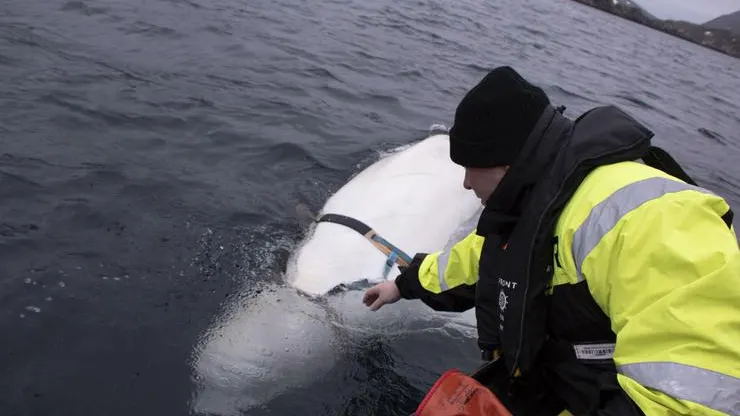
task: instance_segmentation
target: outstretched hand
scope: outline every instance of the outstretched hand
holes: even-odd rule
[[[373,311],[376,311],[386,304],[396,303],[401,297],[400,292],[395,282],[396,281],[385,281],[374,286],[366,291],[363,297],[363,303]]]

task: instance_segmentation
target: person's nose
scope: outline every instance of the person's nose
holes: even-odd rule
[[[467,190],[471,190],[472,188],[470,184],[468,172],[466,169],[463,182],[463,187]]]

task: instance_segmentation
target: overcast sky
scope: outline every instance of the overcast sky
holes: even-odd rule
[[[740,0],[633,0],[649,12],[662,19],[684,20],[696,23],[703,23],[719,16],[725,14],[740,10]]]

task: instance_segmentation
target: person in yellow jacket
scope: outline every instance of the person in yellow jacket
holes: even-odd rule
[[[459,102],[450,134],[450,158],[465,168],[464,187],[475,192],[485,206],[475,228],[460,241],[436,253],[419,253],[399,277],[366,290],[364,301],[373,311],[400,298],[421,300],[436,310],[462,311],[475,307],[479,344],[484,360],[500,360],[505,374],[489,386],[507,401],[513,414],[556,414],[565,409],[576,415],[740,415],[740,247],[732,225],[733,213],[724,198],[696,184],[666,152],[650,143],[654,133],[615,106],[596,107],[572,121],[563,115],[564,108],[554,108],[546,94],[509,67],[498,67],[489,73]]]

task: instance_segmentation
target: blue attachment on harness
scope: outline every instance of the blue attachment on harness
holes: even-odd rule
[[[389,255],[385,263],[384,271],[383,276],[386,281],[388,279],[388,275],[393,265],[396,261],[397,256],[398,258],[398,254],[396,251],[392,251]]]
[[[412,258],[407,254],[390,243],[388,241],[377,235],[373,236],[373,240],[378,242],[390,249],[390,252],[385,263],[383,275],[384,279],[387,280],[390,271],[394,264],[399,258],[407,264],[411,264]]]
[[[405,262],[406,264],[410,264],[412,262],[412,258],[407,254],[383,238],[376,234],[372,239],[380,243],[389,249],[390,249],[391,253],[389,256],[389,261],[392,263],[396,261],[397,258],[399,258]],[[394,258],[390,261],[391,256]]]

